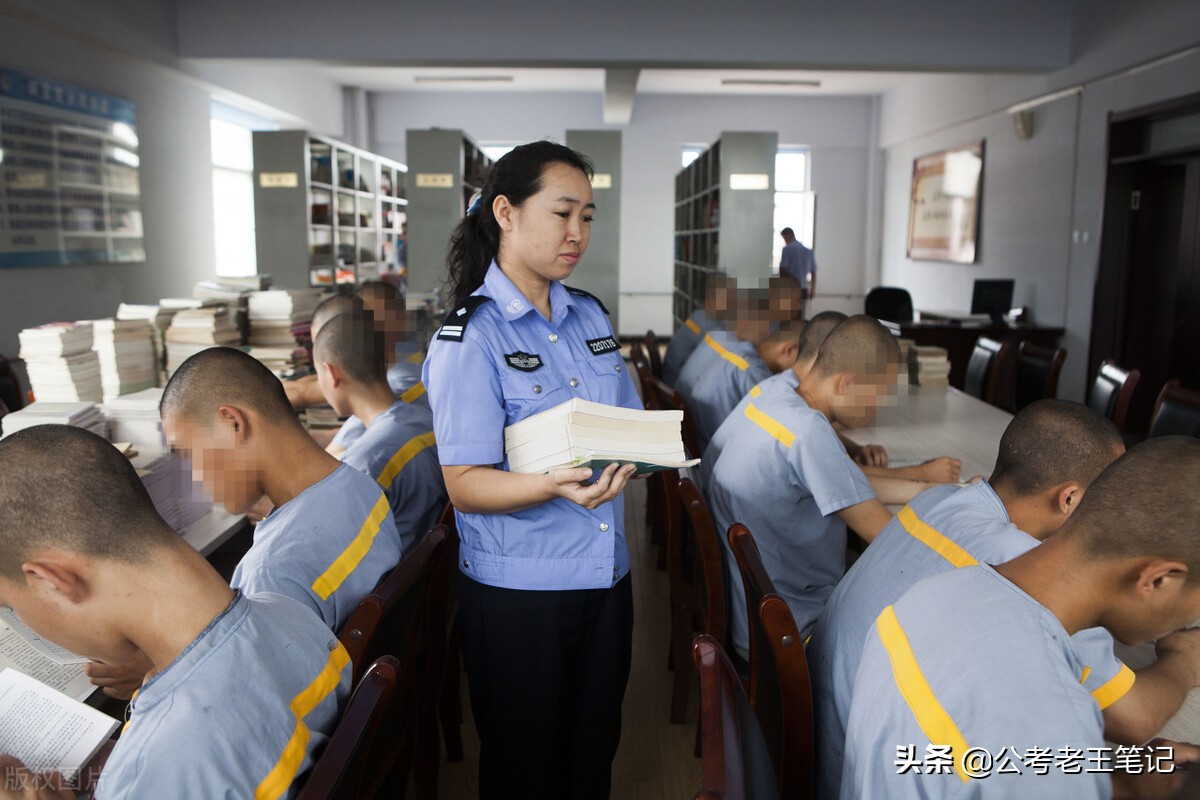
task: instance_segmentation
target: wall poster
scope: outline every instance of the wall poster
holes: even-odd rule
[[[29,267],[49,265],[145,261],[140,195],[139,164],[135,103],[106,94],[0,67],[0,267]]]
[[[910,215],[907,248],[908,258],[916,260],[936,260],[960,263],[975,263],[979,230],[979,210],[984,153],[984,139],[958,147],[914,159],[910,204]]]

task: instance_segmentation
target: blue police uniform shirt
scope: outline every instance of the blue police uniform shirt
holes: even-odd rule
[[[1057,800],[1111,797],[1111,774],[1086,770],[1089,748],[1104,747],[1101,709],[1078,679],[1084,664],[1059,620],[1046,608],[985,564],[950,571],[919,582],[879,616],[865,637],[847,728],[841,798],[1011,798]],[[901,770],[896,762],[924,761],[929,746],[950,747],[945,772]],[[1065,747],[1078,752],[1079,774],[1064,773],[1057,762]],[[963,759],[971,747],[991,753],[990,777],[976,778],[987,760]],[[1049,751],[1047,774],[1037,774],[1035,764],[1047,765],[1046,758],[1029,752]],[[914,760],[897,750],[912,745]]]
[[[292,599],[269,593],[248,597],[239,592],[228,608],[215,618],[174,662],[144,685],[130,704],[128,721],[102,772],[95,795],[98,800],[193,798],[292,797],[294,779],[308,771],[333,731],[351,691],[352,668],[349,655],[326,625],[315,614]]]
[[[449,315],[431,345],[423,376],[433,410],[439,458],[442,465],[492,465],[505,470],[504,427],[576,397],[600,403],[638,409],[643,407],[625,366],[606,314],[598,301],[554,282],[550,288],[551,320],[546,320],[493,261],[482,285],[467,302]],[[624,529],[623,496],[590,510],[561,497],[530,508],[508,513],[455,513],[461,540],[460,570],[474,581],[503,588],[559,590],[611,587],[629,571],[629,556]]]
[[[387,498],[376,482],[352,466],[342,464],[333,472],[269,514],[255,529],[253,544],[235,570],[230,584],[250,595],[269,592],[295,598],[316,612],[333,631],[339,631],[360,600],[369,594],[401,558],[400,540]]]
[[[1017,557],[1040,543],[1012,523],[1000,498],[985,480],[965,487],[949,484],[934,487],[917,496],[890,522],[845,575],[824,608],[806,652],[810,667],[819,753],[818,784],[820,796],[837,797],[842,766],[842,750],[853,689],[864,639],[882,610],[899,599],[912,586],[925,578],[977,563],[999,564]],[[1103,710],[1124,695],[1134,683],[1134,673],[1117,659],[1111,634],[1095,627],[1072,636],[1074,649],[1084,661],[1084,671],[1076,676]]]
[[[813,251],[797,240],[785,245],[782,250],[779,270],[781,275],[788,276],[800,283],[803,288],[809,288],[809,276],[815,274],[817,268]]]
[[[704,450],[701,462],[692,472],[698,478],[701,489],[706,489],[711,475],[712,465],[716,463],[725,444],[737,424],[728,422],[731,418],[741,416],[748,404],[763,395],[771,396],[778,392],[795,392],[799,385],[799,379],[793,369],[786,369],[767,378],[750,389],[716,429]]]
[[[674,386],[690,405],[694,389],[704,374],[727,356],[736,357],[735,352],[740,352],[746,343],[742,342],[733,332],[721,330],[704,335],[702,341],[685,363]]]
[[[702,374],[692,389],[689,405],[702,453],[716,431],[742,399],[758,384],[772,375],[771,370],[759,355],[754,344],[738,340],[732,343],[717,362]]]
[[[349,416],[332,440],[332,444],[347,448],[357,440],[366,430],[365,425],[356,416]],[[417,381],[402,392],[397,393],[398,399],[410,404],[429,409],[429,404],[428,396],[423,383],[420,380],[420,367],[418,367]],[[395,387],[392,383],[389,372],[389,386],[395,391]]]
[[[705,335],[715,330],[724,330],[723,324],[712,318],[701,308],[696,310],[688,320],[676,330],[667,346],[662,362],[662,379],[668,385],[674,387],[681,369],[700,343]]]
[[[375,418],[362,436],[350,446],[342,456],[342,461],[371,477],[382,489],[388,500],[400,539],[402,553],[409,553],[437,521],[447,501],[447,497],[440,465],[437,460],[432,413],[429,409],[399,400]]]
[[[711,475],[708,496],[717,531],[725,532],[736,521],[747,526],[755,538],[765,566],[780,596],[787,602],[802,636],[808,636],[823,606],[845,569],[846,526],[835,512],[876,497],[862,471],[853,463],[825,416],[809,407],[797,392],[753,398],[739,415],[728,420],[734,425]],[[730,573],[731,635],[735,647],[748,648],[747,612],[740,574],[725,536],[720,537]]]

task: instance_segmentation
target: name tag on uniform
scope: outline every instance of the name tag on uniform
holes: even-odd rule
[[[520,351],[510,354],[505,354],[504,357],[507,363],[512,367],[518,370],[526,372],[532,372],[544,366],[539,354],[530,354]]]
[[[614,337],[608,337],[591,340],[587,340],[586,343],[593,355],[600,355],[619,350],[620,348]]]

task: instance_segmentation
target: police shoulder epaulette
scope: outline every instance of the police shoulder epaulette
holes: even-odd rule
[[[578,296],[590,298],[597,303],[601,309],[606,315],[611,314],[600,299],[590,292],[563,284],[563,286],[570,294]]]
[[[438,331],[436,338],[440,340],[457,341],[461,342],[468,322],[478,308],[492,299],[482,295],[470,295],[449,312]]]

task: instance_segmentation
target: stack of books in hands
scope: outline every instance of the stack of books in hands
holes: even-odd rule
[[[633,410],[574,398],[555,407],[517,422],[505,428],[505,448],[510,472],[519,473],[544,473],[559,467],[591,467],[595,476],[610,463],[636,464],[638,475],[666,469],[689,467],[699,463],[699,459],[687,460],[682,440],[682,412]]]
[[[909,375],[911,383],[922,386],[933,387],[945,387],[949,385],[948,377],[950,369],[950,364],[946,349],[934,346],[923,346],[913,345],[909,351]]]
[[[6,437],[20,430],[43,424],[65,424],[89,430],[108,439],[108,421],[95,403],[87,402],[55,402],[39,400],[19,410],[6,415],[0,421],[0,428]]]
[[[166,335],[167,357],[167,371],[169,375],[190,356],[205,349],[216,346],[238,347],[241,341],[234,314],[224,305],[182,309],[176,313]]]
[[[129,320],[103,319],[92,322],[94,336],[93,349],[99,357],[103,393],[105,400],[121,395],[139,391],[156,386],[158,373],[150,323],[145,320]]]
[[[89,323],[64,323],[50,324],[24,330],[19,333],[20,356],[25,362],[30,383],[36,399],[54,402],[73,402],[77,401],[98,402],[102,401],[102,391],[99,358],[92,348],[94,331]]]
[[[159,409],[163,389],[159,388],[150,388],[143,391],[107,399],[102,410],[109,423],[112,440],[118,442],[131,442],[139,453],[151,455],[164,452],[165,446]]]

